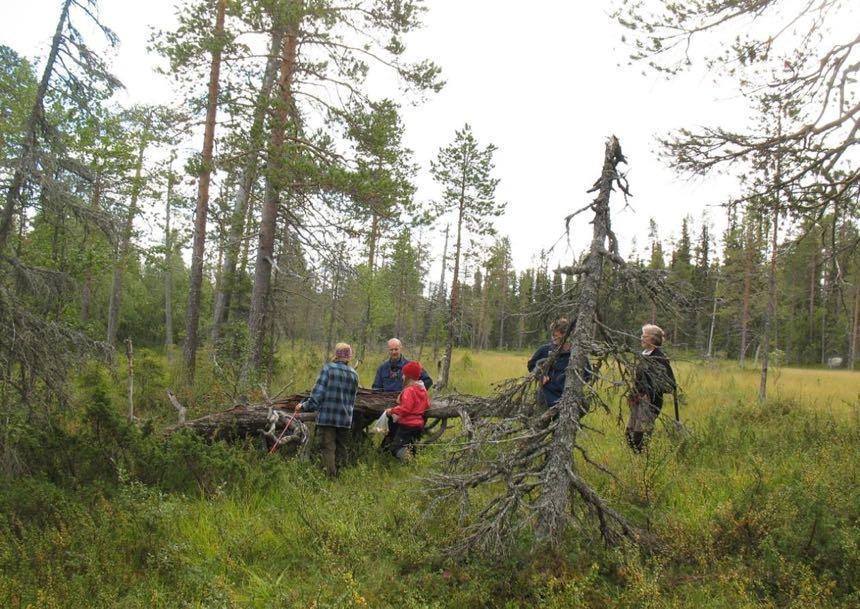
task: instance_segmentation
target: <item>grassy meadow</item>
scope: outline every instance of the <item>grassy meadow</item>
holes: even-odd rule
[[[774,369],[769,402],[757,406],[758,371],[727,362],[675,362],[675,370],[685,395],[680,414],[692,433],[683,437],[660,425],[647,454],[633,455],[623,442],[623,410],[617,398],[610,413],[593,412],[582,440],[591,457],[616,472],[615,480],[579,463],[586,477],[618,509],[660,540],[658,550],[648,555],[632,547],[604,547],[591,523],[572,527],[557,551],[534,550],[527,542],[505,559],[483,555],[455,563],[443,551],[458,534],[456,510],[426,514],[421,479],[438,469],[445,447],[429,447],[407,468],[370,449],[335,481],[327,479],[313,462],[266,457],[245,447],[209,446],[181,434],[164,441],[158,430],[175,415],[160,395],[172,383],[164,355],[140,354],[136,378],[142,424],[131,428],[123,422],[125,382],[96,369],[84,371],[62,431],[19,441],[25,474],[0,485],[0,607],[196,607],[496,607],[801,608],[860,606],[860,495],[858,476],[860,429],[860,374],[846,371]],[[522,374],[528,354],[458,351],[453,359],[452,382],[460,393],[487,394],[495,382]],[[231,371],[209,366],[200,373],[194,392],[182,396],[195,416],[231,402]],[[274,387],[294,393],[310,386],[322,360],[320,355],[298,349],[280,351]],[[371,357],[358,368],[364,385],[369,386],[378,359]],[[663,412],[671,417],[671,399]]]

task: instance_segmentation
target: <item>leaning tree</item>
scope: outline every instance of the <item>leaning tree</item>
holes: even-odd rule
[[[463,432],[462,441],[450,443],[452,453],[446,469],[429,480],[434,505],[459,501],[465,533],[451,550],[457,554],[475,551],[502,553],[519,533],[531,528],[541,540],[555,546],[571,521],[583,522],[588,514],[595,516],[602,536],[608,543],[627,539],[646,544],[649,538],[591,487],[581,462],[609,476],[614,474],[590,457],[582,440],[583,418],[598,407],[608,408],[605,391],[598,391],[599,385],[627,386],[636,359],[623,331],[613,330],[601,321],[601,304],[612,289],[634,289],[665,308],[663,272],[626,264],[619,254],[610,219],[610,195],[616,186],[628,196],[627,182],[617,165],[626,162],[616,136],[607,140],[601,176],[589,192],[598,191],[595,200],[566,218],[567,225],[578,213],[594,212],[591,246],[578,265],[559,270],[579,278],[572,294],[565,295],[572,308],[568,338],[572,346],[562,398],[552,408],[538,406],[536,390],[543,372],[553,363],[548,360],[535,374],[503,384],[494,398],[480,405],[464,401],[460,404]],[[596,372],[591,381],[583,372],[591,359]],[[475,511],[468,506],[477,501]]]
[[[121,84],[109,71],[106,62],[91,47],[97,42],[85,39],[81,32],[90,29],[101,33],[110,48],[119,41],[113,32],[100,22],[96,0],[66,0],[60,4],[60,12],[38,83],[32,82],[27,67],[7,49],[0,51],[4,81],[10,83],[8,77],[17,74],[21,85],[12,87],[11,106],[3,108],[4,131],[14,130],[18,133],[0,146],[4,155],[0,175],[0,325],[6,330],[0,337],[0,407],[5,408],[13,395],[30,406],[51,404],[40,391],[44,389],[48,397],[66,398],[67,368],[84,353],[106,353],[104,347],[61,319],[60,308],[74,293],[74,282],[62,265],[36,266],[28,256],[33,241],[28,238],[28,227],[43,218],[57,219],[58,225],[77,221],[98,226],[110,237],[113,225],[108,214],[92,206],[88,195],[99,182],[79,150],[82,130],[102,122],[104,103]]]

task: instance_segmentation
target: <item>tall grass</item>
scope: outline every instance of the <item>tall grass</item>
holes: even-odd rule
[[[370,447],[338,480],[327,480],[313,462],[266,457],[247,449],[200,445],[188,437],[165,445],[157,436],[128,432],[128,455],[118,446],[104,458],[109,475],[80,484],[37,474],[0,486],[0,607],[732,607],[860,607],[856,574],[860,568],[860,497],[857,466],[860,435],[860,375],[839,371],[778,369],[767,405],[756,405],[757,372],[726,363],[675,362],[685,397],[680,415],[693,434],[680,435],[660,426],[646,454],[632,455],[623,442],[623,409],[618,398],[611,413],[591,413],[582,439],[592,457],[617,472],[617,480],[579,466],[612,504],[662,541],[657,552],[645,555],[632,548],[604,548],[590,525],[573,526],[558,552],[532,552],[523,547],[507,563],[480,556],[460,564],[447,559],[442,550],[458,533],[455,510],[426,515],[420,478],[437,470],[445,452],[438,446],[421,451],[415,464],[405,468]],[[462,393],[487,394],[493,383],[524,373],[527,354],[456,351],[451,382]],[[280,367],[272,385],[306,389],[314,379],[323,354],[306,349],[279,352]],[[225,405],[229,375],[204,369],[193,396],[198,413]],[[170,407],[155,400],[142,415],[169,420]],[[377,362],[369,359],[359,369],[363,384],[369,385]],[[57,444],[53,461],[76,458]],[[121,385],[114,394],[115,412],[123,413]],[[170,369],[161,362],[167,385]]]

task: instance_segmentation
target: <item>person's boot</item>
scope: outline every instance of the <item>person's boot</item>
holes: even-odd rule
[[[645,434],[642,432],[627,431],[626,437],[628,445],[634,452],[641,453],[644,447],[644,438]]]
[[[404,464],[408,464],[412,459],[412,453],[409,447],[407,446],[401,448],[396,451],[395,456],[400,462]]]

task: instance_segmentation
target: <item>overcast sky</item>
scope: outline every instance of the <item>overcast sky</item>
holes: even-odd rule
[[[496,175],[501,181],[496,195],[508,204],[507,214],[497,223],[500,233],[510,235],[516,268],[528,267],[541,249],[553,245],[563,233],[563,217],[594,197],[585,193],[600,173],[605,136],[617,134],[628,159],[632,209],[623,210],[620,197],[614,201],[614,226],[626,256],[635,237],[640,253],[646,248],[648,218],[656,219],[665,242],[677,232],[683,215],[691,213],[697,225],[706,208],[717,232],[725,225],[720,206],[735,189],[735,179],[719,178],[691,182],[674,174],[657,159],[655,136],[679,127],[706,124],[737,124],[744,119],[744,105],[731,88],[717,86],[705,72],[695,72],[669,80],[642,74],[642,66],[627,67],[621,29],[609,18],[605,2],[473,0],[432,0],[424,20],[427,27],[405,39],[411,56],[428,57],[441,66],[447,86],[422,105],[403,107],[407,143],[420,167],[418,198],[423,201],[439,196],[429,173],[429,162],[467,121],[482,144],[496,144]],[[173,0],[126,1],[100,0],[102,20],[118,34],[122,44],[113,62],[114,72],[127,87],[119,102],[168,102],[172,91],[151,69],[157,60],[145,51],[150,26],[167,27],[172,22]],[[60,0],[0,0],[0,41],[27,57],[44,56],[56,22]],[[586,246],[591,232],[587,217],[581,215],[573,229],[570,249],[562,239],[551,261],[567,263]]]

